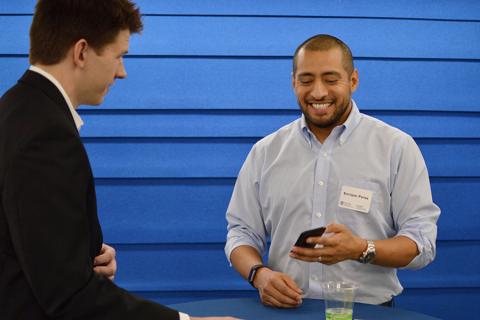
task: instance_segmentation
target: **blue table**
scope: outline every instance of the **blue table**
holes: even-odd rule
[[[193,316],[232,316],[247,320],[281,320],[285,319],[294,320],[325,320],[323,300],[308,299],[304,299],[302,306],[295,309],[280,309],[263,306],[259,300],[255,298],[236,298],[234,299],[227,299],[207,300],[176,304],[170,305],[170,307]],[[357,303],[355,302],[353,318],[360,320],[437,320],[440,319],[433,317],[418,313],[397,308],[393,308]]]

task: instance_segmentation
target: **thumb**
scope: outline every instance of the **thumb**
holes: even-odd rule
[[[336,223],[330,223],[332,224],[328,224],[326,227],[325,233],[338,233],[346,230],[346,228],[344,225]]]

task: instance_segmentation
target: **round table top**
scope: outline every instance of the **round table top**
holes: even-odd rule
[[[193,316],[231,316],[247,320],[273,319],[278,320],[286,319],[305,320],[325,320],[324,305],[323,300],[311,299],[304,299],[302,304],[299,308],[293,309],[282,309],[263,306],[257,298],[235,298],[233,299],[221,299],[197,301],[170,305],[170,307]],[[438,320],[438,318],[407,310],[359,303],[355,303],[353,315],[353,319],[358,320]]]

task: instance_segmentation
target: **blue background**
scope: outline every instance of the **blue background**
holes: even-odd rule
[[[236,1],[187,0],[169,1],[137,0],[144,17],[145,28],[142,35],[132,37],[130,52],[125,60],[129,79],[117,82],[101,107],[81,107],[80,113],[86,124],[81,131],[96,177],[99,212],[106,242],[113,244],[118,251],[119,271],[115,282],[131,291],[165,304],[201,299],[252,296],[256,294],[227,263],[223,251],[226,232],[225,212],[238,171],[253,143],[299,116],[290,78],[292,54],[297,45],[313,34],[328,33],[341,38],[351,47],[360,76],[360,86],[354,97],[361,110],[400,128],[413,136],[422,150],[430,173],[434,200],[442,209],[439,226],[437,259],[429,266],[419,271],[398,271],[405,291],[397,300],[397,306],[443,318],[477,317],[480,313],[480,107],[480,1],[322,1],[318,0]],[[14,84],[28,66],[28,33],[35,1],[31,0],[10,1],[0,0],[0,94]]]

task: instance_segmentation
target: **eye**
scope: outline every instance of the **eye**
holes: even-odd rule
[[[304,85],[308,85],[312,83],[313,81],[313,79],[312,78],[308,78],[302,77],[303,78],[299,78],[298,80],[300,83],[300,84]]]
[[[338,79],[326,79],[325,82],[330,85],[333,85],[337,83],[338,81]]]

